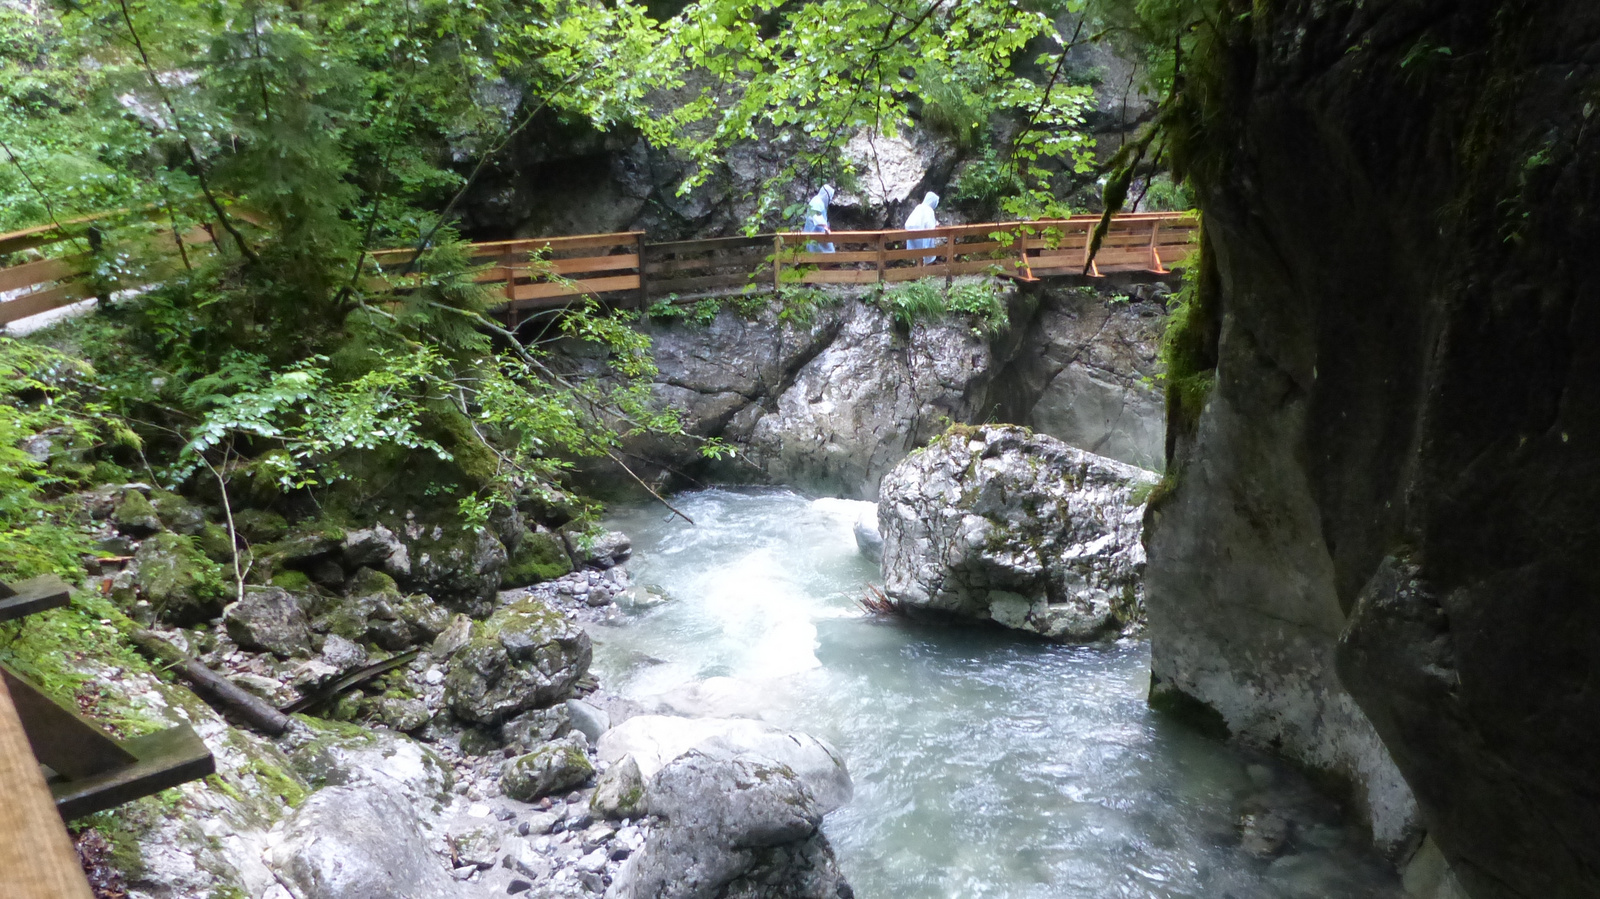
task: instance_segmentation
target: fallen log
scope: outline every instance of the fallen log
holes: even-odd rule
[[[261,699],[244,690],[189,656],[170,642],[151,631],[140,628],[132,631],[129,636],[134,645],[153,659],[167,665],[191,684],[199,696],[226,712],[231,712],[258,730],[270,736],[279,736],[289,728],[290,718]]]

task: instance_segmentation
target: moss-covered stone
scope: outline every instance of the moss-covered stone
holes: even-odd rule
[[[162,523],[155,508],[139,490],[128,489],[116,505],[111,517],[112,522],[119,532],[134,537],[141,537],[153,534],[162,529]]]
[[[138,600],[146,601],[155,617],[167,623],[180,626],[191,626],[219,616],[228,594],[223,568],[203,554],[194,538],[170,533],[160,533],[146,540],[135,555],[131,575],[114,587],[114,598],[126,609],[132,609]]]
[[[522,801],[531,801],[554,792],[564,791],[580,785],[593,776],[594,768],[587,755],[585,738],[577,733],[546,744],[507,763],[501,776],[501,788],[507,796]]]
[[[253,545],[269,543],[282,539],[288,530],[288,522],[280,515],[271,511],[256,509],[241,509],[234,512],[234,525],[239,534],[248,542]]]
[[[545,531],[526,533],[516,551],[511,557],[502,575],[501,582],[502,589],[530,585],[564,576],[573,570],[572,558],[567,553],[565,544],[558,535]]]
[[[451,657],[445,683],[445,699],[451,711],[463,720],[491,724],[528,709],[543,707],[565,698],[579,678],[588,671],[593,649],[584,630],[554,609],[531,599],[505,606],[485,621],[472,623],[466,643]]]
[[[180,495],[164,490],[157,489],[151,492],[150,503],[163,526],[177,533],[192,536],[199,534],[206,523],[206,517],[203,509]]]

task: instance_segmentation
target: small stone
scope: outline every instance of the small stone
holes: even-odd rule
[[[603,870],[608,859],[603,849],[596,849],[579,859],[575,866],[581,871],[592,872],[598,872]]]
[[[511,798],[526,801],[563,789],[570,789],[591,777],[594,769],[587,755],[587,741],[580,735],[574,734],[560,740],[553,741],[532,752],[506,763],[500,782],[501,789]]]
[[[616,819],[639,817],[645,813],[645,785],[638,763],[630,753],[610,767],[601,777],[591,800],[591,808],[595,813],[607,818]]]
[[[367,664],[369,657],[365,648],[337,634],[331,634],[326,637],[322,652],[323,661],[342,675]]]
[[[508,883],[506,890],[507,894],[514,895],[527,891],[531,888],[532,884],[526,880],[515,878]]]
[[[430,686],[437,686],[443,683],[445,675],[442,669],[436,666],[427,669],[423,677],[425,683]]]
[[[598,894],[603,892],[607,883],[600,874],[592,872],[581,872],[578,879],[589,892]]]
[[[610,851],[608,857],[614,861],[621,861],[626,859],[631,855],[631,850],[625,846],[615,846]]]
[[[568,699],[565,706],[573,728],[586,737],[591,745],[595,745],[603,734],[610,729],[610,718],[608,713],[585,701],[576,699]]]

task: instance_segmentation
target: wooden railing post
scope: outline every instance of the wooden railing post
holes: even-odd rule
[[[637,268],[639,280],[638,308],[643,309],[649,305],[649,293],[646,266],[646,245],[644,239],[644,231],[636,232],[636,252],[638,264]]]
[[[0,878],[7,899],[91,899],[91,893],[73,847],[29,743],[8,690],[0,682]]]
[[[944,254],[945,284],[946,293],[953,284],[954,259],[954,233],[952,229],[942,229],[945,235]]]
[[[782,283],[782,259],[784,247],[784,242],[781,234],[776,234],[774,238],[773,269],[773,284],[775,293],[781,291]]]
[[[887,264],[886,255],[886,240],[884,232],[880,230],[876,234],[875,244],[876,256],[875,264],[878,276],[877,280],[881,283],[885,280]]]
[[[1160,225],[1160,219],[1154,219],[1152,223],[1152,231],[1150,243],[1151,271],[1158,273],[1166,273],[1167,271],[1164,267],[1159,253],[1158,244]]]
[[[1087,224],[1085,240],[1083,247],[1083,266],[1085,273],[1093,277],[1100,277],[1097,265],[1093,260],[1091,253],[1095,228],[1095,224]],[[1110,232],[1109,226],[1107,232],[1108,236]]]

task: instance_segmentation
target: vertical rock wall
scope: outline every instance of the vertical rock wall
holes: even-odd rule
[[[1225,3],[1213,18],[1223,29],[1193,68],[1177,145],[1202,187],[1209,260],[1200,301],[1185,327],[1196,386],[1215,363],[1205,404],[1174,402],[1169,489],[1150,514],[1147,595],[1157,699],[1210,710],[1238,737],[1279,750],[1350,783],[1380,842],[1400,852],[1413,843],[1413,810],[1474,899],[1600,896],[1600,692],[1600,532],[1592,523],[1600,498],[1600,285],[1592,266],[1600,236],[1600,7],[1587,0]]]

